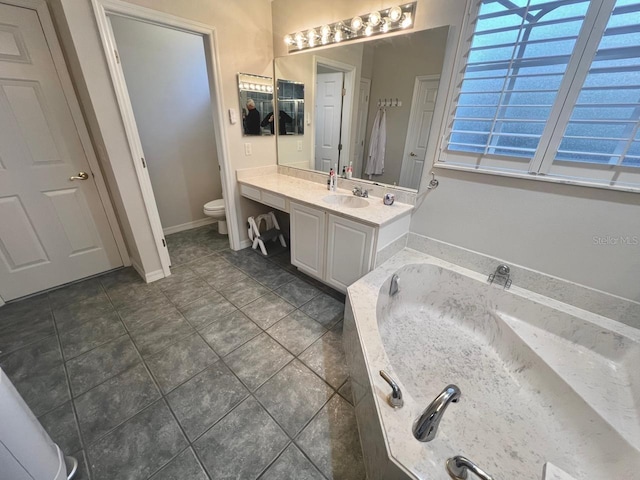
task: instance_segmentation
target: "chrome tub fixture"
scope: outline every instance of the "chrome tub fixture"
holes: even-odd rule
[[[484,471],[473,462],[465,457],[461,456],[455,456],[448,459],[446,463],[446,468],[449,475],[453,480],[466,480],[468,477],[468,471],[470,471],[476,475],[480,480],[494,480],[494,477],[493,477]]]
[[[384,371],[380,369],[380,376],[388,383],[392,390],[392,393],[388,397],[388,404],[394,408],[401,408],[404,404],[402,396],[402,391],[394,380]]]
[[[415,438],[422,442],[427,442],[433,440],[436,436],[438,427],[446,409],[450,403],[457,403],[460,399],[461,395],[461,391],[456,385],[450,384],[440,393],[422,413],[415,422],[413,426],[413,433]]]

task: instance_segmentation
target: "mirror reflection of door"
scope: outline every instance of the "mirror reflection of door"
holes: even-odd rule
[[[354,152],[353,163],[354,171],[358,172],[361,171],[361,167],[364,163],[365,157],[365,149],[366,132],[369,108],[371,84],[371,80],[363,77],[360,81],[360,86],[358,100],[358,106],[357,131],[354,143]]]
[[[316,86],[315,122],[316,128],[315,151],[315,169],[326,172],[339,163],[340,155],[341,124],[343,103],[344,73],[327,71],[326,67],[318,66]]]
[[[439,75],[416,76],[409,119],[409,126],[406,139],[400,178],[400,186],[417,189],[421,178],[425,163],[426,152],[439,83]]]

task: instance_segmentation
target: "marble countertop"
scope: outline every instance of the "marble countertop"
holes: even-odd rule
[[[352,195],[351,191],[343,189],[338,189],[334,192],[328,191],[325,185],[276,173],[270,173],[265,175],[237,179],[239,183],[271,192],[286,197],[292,201],[298,202],[365,223],[379,227],[405,215],[411,214],[414,206],[396,202],[390,206],[384,205],[382,199],[377,197],[368,197],[369,206],[360,208],[354,208],[328,203],[322,200],[328,195]]]

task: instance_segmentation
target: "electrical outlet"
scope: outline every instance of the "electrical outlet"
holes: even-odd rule
[[[297,143],[297,151],[300,152],[303,150],[303,144],[301,140],[298,140]]]
[[[251,156],[252,154],[252,144],[247,142],[247,143],[244,144],[245,150],[245,155],[247,156]]]

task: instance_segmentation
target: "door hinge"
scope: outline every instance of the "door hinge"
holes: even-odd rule
[[[114,53],[115,57],[117,63],[120,64],[120,60],[119,55],[117,51],[117,50],[114,49]]]
[[[347,92],[346,88],[343,88],[342,91],[342,96],[346,96],[346,92]]]
[[[338,151],[341,151],[343,147],[341,143],[338,145]]]
[[[166,248],[166,242],[164,238],[163,237],[162,242],[164,247]]]
[[[145,167],[146,169],[146,163],[144,158],[142,157],[141,156],[141,161],[144,169]]]

